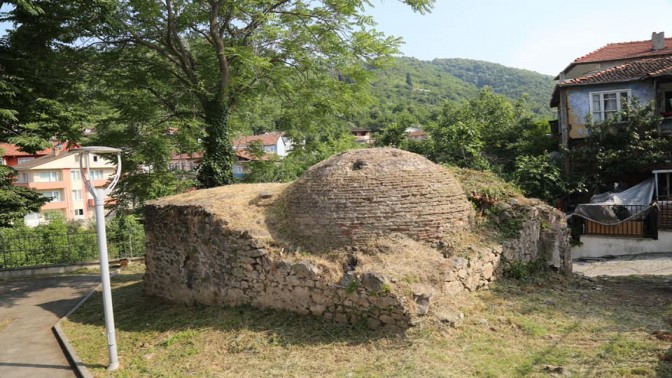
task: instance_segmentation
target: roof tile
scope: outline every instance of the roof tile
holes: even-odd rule
[[[634,81],[661,76],[672,75],[672,56],[664,56],[664,57],[641,59],[631,62],[626,63],[591,74],[564,81],[559,84],[561,86],[569,86],[599,84],[621,82]]]
[[[672,54],[672,38],[665,38],[665,48],[660,50],[652,50],[651,40],[616,43],[609,44],[574,60],[574,63],[583,63],[607,61],[638,58],[643,57],[649,57]]]

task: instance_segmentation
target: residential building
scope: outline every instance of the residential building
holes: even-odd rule
[[[2,153],[2,159],[1,164],[12,167],[25,162],[44,156],[49,155],[53,153],[53,148],[48,148],[44,150],[38,151],[33,154],[21,151],[18,146],[8,143],[0,143],[0,153]],[[54,148],[61,148],[61,145],[55,145]]]
[[[260,159],[267,160],[276,155],[282,158],[286,157],[293,146],[292,140],[284,136],[284,133],[276,132],[271,132],[258,135],[246,136],[234,140],[233,145],[235,156],[235,160],[232,168],[234,178],[241,179],[245,176],[246,166],[249,161],[259,159],[250,153],[249,146],[254,143],[260,143],[263,149],[264,155]]]
[[[664,32],[652,34],[651,40],[609,44],[573,61],[555,78],[558,82],[555,88],[550,104],[552,108],[557,108],[558,120],[551,123],[553,131],[563,146],[570,148],[589,135],[589,122],[600,122],[616,115],[630,99],[637,98],[642,104],[654,100],[658,111],[664,118],[661,128],[661,133],[672,133],[672,38],[664,38]]]
[[[372,134],[371,130],[363,128],[350,127],[351,134],[355,136],[355,139],[356,143],[363,144],[369,144],[373,143]]]
[[[194,152],[196,153],[180,153],[172,154],[169,163],[169,171],[180,171],[196,173],[201,160],[202,154]]]
[[[263,147],[264,152],[268,154],[274,154],[283,157],[287,156],[292,147],[292,143],[290,139],[284,136],[284,133],[278,132],[271,132],[258,135],[246,136],[238,138],[233,142],[233,148],[235,151],[248,150],[251,143],[259,142]]]
[[[95,217],[95,211],[93,197],[88,194],[80,173],[79,160],[79,154],[74,152],[61,152],[56,148],[53,154],[37,158],[12,167],[18,172],[15,185],[29,187],[52,199],[42,207],[39,213],[28,214],[24,219],[27,225],[34,226],[48,219],[55,214],[60,214],[67,220],[83,220]],[[116,171],[115,164],[97,155],[93,155],[90,164],[90,170],[86,173],[97,188],[107,185],[109,179]]]
[[[426,132],[419,128],[413,127],[409,127],[405,129],[405,130],[408,140],[416,141],[420,141],[425,139],[428,137],[427,136]]]

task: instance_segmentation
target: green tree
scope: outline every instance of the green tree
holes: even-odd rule
[[[13,185],[14,177],[14,171],[10,168],[0,164],[0,228],[5,227],[12,227],[23,223],[22,217],[32,212],[39,212],[39,210],[49,199],[44,197],[36,191],[29,188],[16,186]]]
[[[101,31],[100,38],[117,46],[133,44],[147,49],[147,57],[153,61],[158,57],[165,63],[166,71],[188,92],[196,98],[205,123],[203,142],[205,153],[199,172],[199,181],[206,187],[232,183],[231,169],[233,152],[230,146],[230,111],[248,95],[267,90],[275,90],[283,94],[288,87],[296,88],[285,77],[302,84],[299,88],[326,88],[342,93],[347,101],[350,83],[363,82],[367,74],[365,65],[378,66],[396,49],[398,39],[384,37],[370,28],[373,20],[362,14],[367,1],[333,0],[329,1],[271,0],[230,2],[213,0],[198,2],[171,0],[160,3],[144,0],[110,2],[106,28]],[[404,0],[416,11],[429,11],[433,0]],[[339,75],[350,78],[346,81],[336,80]],[[331,110],[328,103],[322,103],[321,107]],[[310,110],[318,112],[323,109],[316,108]]]
[[[598,192],[611,187],[615,182],[619,182],[625,175],[635,173],[649,173],[655,164],[663,162],[672,148],[672,138],[668,135],[659,135],[659,129],[661,118],[656,111],[653,102],[642,105],[634,97],[630,104],[625,105],[623,111],[616,116],[602,123],[590,123],[590,133],[583,145],[573,148],[568,154],[571,164],[571,174],[568,179],[575,185],[585,185],[591,192]]]
[[[513,176],[514,181],[524,192],[526,196],[542,199],[550,203],[552,201],[565,193],[565,181],[560,167],[557,162],[550,160],[548,156],[542,155],[522,155],[516,161]]]
[[[83,32],[94,27],[99,22],[97,2],[76,1],[67,3],[44,0],[17,0],[2,2],[9,4],[6,12],[0,13],[0,21],[9,22],[14,25],[0,41],[0,110],[0,140],[8,140],[21,146],[24,150],[33,151],[47,147],[49,139],[54,138],[63,141],[77,142],[82,137],[82,131],[91,119],[90,106],[86,89],[80,85],[81,71],[86,71],[88,62],[95,50],[80,43],[74,43],[87,35]]]

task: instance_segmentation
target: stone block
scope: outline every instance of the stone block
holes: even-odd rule
[[[359,280],[366,290],[370,292],[377,293],[382,292],[388,282],[386,278],[382,275],[378,273],[368,272],[360,275]]]
[[[301,278],[314,279],[319,273],[319,269],[309,262],[301,261],[291,266],[290,273],[297,276]]]

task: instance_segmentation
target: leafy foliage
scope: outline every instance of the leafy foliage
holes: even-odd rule
[[[524,189],[526,196],[538,198],[546,201],[551,202],[560,195],[565,192],[565,181],[558,161],[552,161],[549,157],[545,155],[520,155],[516,161],[513,177],[517,185]]]
[[[39,211],[42,205],[50,200],[44,197],[36,191],[29,188],[16,186],[12,185],[14,178],[14,171],[10,168],[0,164],[0,228],[5,227],[10,227],[23,223],[23,217],[29,213]]]
[[[627,174],[649,172],[655,164],[663,162],[672,147],[672,138],[668,136],[659,136],[658,129],[661,119],[652,103],[642,105],[634,98],[630,104],[625,104],[622,112],[616,117],[601,123],[593,123],[590,127],[590,133],[583,145],[575,147],[568,153],[572,164],[572,174],[570,178],[573,185],[585,185],[591,192],[598,192],[612,186],[614,182],[618,182]]]

